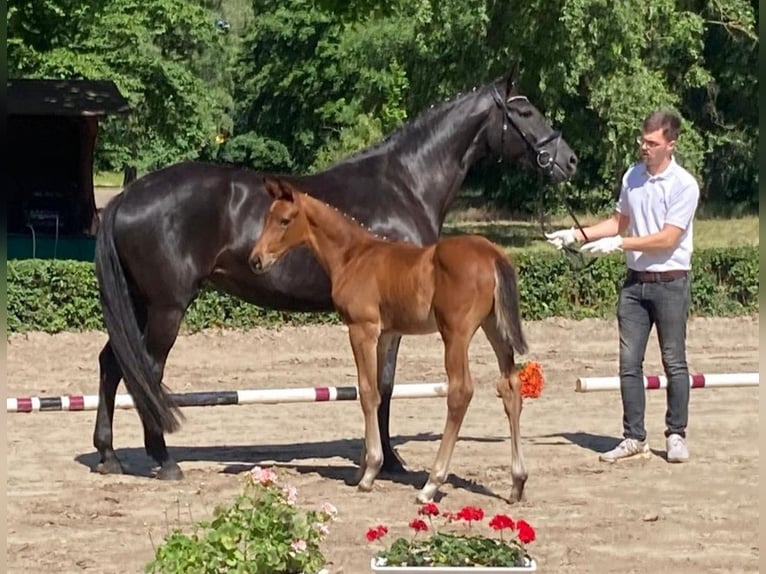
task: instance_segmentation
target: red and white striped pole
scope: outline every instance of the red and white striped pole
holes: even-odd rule
[[[278,389],[263,389],[211,392],[199,392],[172,394],[171,396],[179,407],[195,407],[229,405],[322,402],[357,400],[358,392],[357,386],[343,386],[341,387],[317,387]],[[10,413],[21,413],[55,411],[90,411],[98,409],[99,395],[66,395],[47,397],[28,397],[6,398],[6,410]],[[402,383],[394,387],[392,398],[401,399],[429,398],[446,396],[447,388],[446,383]],[[131,409],[135,407],[130,394],[118,394],[115,398],[115,409]]]
[[[750,387],[759,386],[759,372],[749,373],[699,374],[689,374],[689,384],[691,389],[723,387]],[[620,377],[581,377],[576,380],[575,392],[613,391],[620,389]],[[644,388],[649,390],[667,389],[667,378],[663,375],[644,376]]]

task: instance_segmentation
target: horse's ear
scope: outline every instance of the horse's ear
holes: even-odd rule
[[[288,183],[276,178],[272,178],[267,176],[264,179],[264,184],[269,195],[276,200],[280,200],[293,201],[293,188]]]
[[[510,96],[517,88],[518,77],[519,71],[519,64],[516,60],[506,78],[506,96]]]

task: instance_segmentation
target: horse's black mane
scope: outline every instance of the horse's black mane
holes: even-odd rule
[[[460,92],[436,104],[430,105],[428,109],[423,110],[415,117],[404,123],[380,140],[345,157],[333,164],[328,169],[359,160],[365,157],[374,155],[390,145],[397,143],[411,133],[420,130],[424,125],[429,128],[433,118],[467,99],[481,94],[491,84],[481,87],[474,87],[468,92]]]

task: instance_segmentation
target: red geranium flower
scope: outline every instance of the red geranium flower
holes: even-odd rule
[[[381,538],[388,532],[388,528],[383,525],[378,525],[367,530],[366,536],[367,540],[371,542],[377,540]]]
[[[534,529],[527,522],[523,520],[519,520],[516,525],[518,532],[518,537],[521,542],[525,544],[532,542],[536,538]]]
[[[502,514],[495,515],[490,521],[489,526],[495,530],[514,529],[514,522],[511,518],[506,515]]]
[[[484,516],[484,511],[479,507],[465,506],[457,513],[456,517],[459,519],[464,520],[469,522],[482,520]]]
[[[418,515],[435,516],[439,516],[440,512],[437,505],[432,502],[424,505],[418,510]]]
[[[417,532],[423,531],[427,531],[428,527],[425,521],[421,519],[414,519],[410,522],[409,526]]]

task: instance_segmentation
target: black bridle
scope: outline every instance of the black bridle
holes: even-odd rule
[[[510,96],[507,100],[501,97],[496,86],[492,85],[492,95],[495,102],[502,111],[503,123],[500,142],[500,161],[502,161],[502,153],[504,149],[505,134],[509,124],[513,127],[521,139],[535,156],[536,163],[546,176],[552,173],[556,160],[562,135],[560,131],[554,130],[544,138],[537,140],[531,137],[513,120],[509,103],[519,100],[528,101],[528,97],[521,95]],[[545,149],[552,142],[556,143],[552,154]]]
[[[527,97],[522,95],[511,96],[507,100],[501,97],[496,87],[493,84],[491,93],[495,102],[502,112],[503,124],[501,132],[499,162],[502,162],[505,136],[509,124],[513,127],[521,139],[535,156],[535,161],[541,170],[540,174],[541,186],[544,190],[542,175],[550,176],[554,168],[562,135],[559,130],[552,130],[550,134],[541,139],[537,140],[529,136],[514,120],[511,114],[510,103],[517,100],[529,101]],[[572,245],[565,245],[561,248],[573,263],[573,267],[578,270],[587,269],[595,260],[595,258],[585,264],[583,253],[577,248]],[[587,243],[588,238],[565,197],[564,202],[570,216]],[[540,222],[544,238],[545,228],[543,220],[544,201],[541,193],[541,217]],[[555,146],[552,154],[544,148],[555,141]]]

